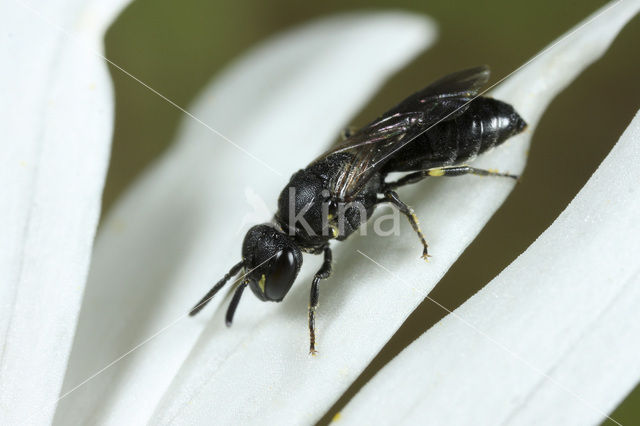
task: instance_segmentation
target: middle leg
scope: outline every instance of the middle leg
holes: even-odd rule
[[[394,205],[406,216],[410,223],[413,229],[418,235],[420,239],[423,246],[423,251],[422,258],[428,261],[428,245],[424,236],[419,226],[419,223],[417,217],[414,212],[413,209],[400,200],[399,196],[395,191],[391,190],[387,190],[384,194],[384,199],[381,201],[387,201]]]

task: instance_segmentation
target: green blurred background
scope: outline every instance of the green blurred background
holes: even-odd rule
[[[361,10],[401,9],[431,15],[440,25],[439,41],[409,66],[390,80],[354,121],[361,123],[380,112],[403,96],[446,73],[478,64],[490,64],[493,73],[492,82],[506,75],[606,2],[589,0],[517,2],[504,0],[489,2],[473,0],[443,1],[360,1],[350,0],[317,2],[255,1],[214,2],[206,0],[140,0],[132,3],[111,27],[106,38],[107,57],[179,105],[187,108],[202,87],[223,67],[251,46],[275,33],[305,21],[338,12]],[[640,106],[640,63],[638,57],[640,20],[636,17],[622,32],[603,59],[590,68],[551,104],[534,135],[528,165],[522,181],[475,241],[454,265],[429,296],[453,310],[488,282],[530,245],[552,222],[579,190],[609,151]],[[103,202],[107,209],[140,172],[170,145],[183,114],[171,105],[113,67],[116,95],[116,123],[111,163]],[[445,315],[441,308],[425,300],[348,391],[322,420],[324,424],[390,359]],[[628,425],[640,420],[640,390],[636,389],[611,416],[620,422]]]

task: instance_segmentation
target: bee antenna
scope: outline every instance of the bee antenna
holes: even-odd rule
[[[228,327],[231,326],[234,314],[241,298],[243,292],[249,282],[245,281],[239,285],[235,291],[232,299],[229,305],[226,315],[226,324]]]
[[[227,282],[241,270],[244,265],[243,260],[237,264],[233,266],[227,274],[211,288],[199,302],[193,307],[189,313],[190,316],[194,316],[204,308],[204,307]]]

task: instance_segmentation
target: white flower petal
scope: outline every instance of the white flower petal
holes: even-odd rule
[[[243,298],[233,330],[224,330],[221,309],[205,331],[156,412],[154,423],[177,423],[196,424],[214,420],[219,423],[309,423],[317,420],[355,379],[411,312],[423,299],[484,225],[512,189],[513,183],[504,180],[463,177],[456,179],[428,182],[400,194],[416,209],[432,248],[433,260],[427,265],[419,258],[421,247],[407,224],[397,237],[354,236],[334,248],[334,276],[322,283],[317,322],[320,353],[316,358],[307,355],[306,321],[309,286],[317,261],[311,268],[307,265],[296,286],[280,306],[262,303],[249,296]],[[588,27],[582,29],[531,64],[537,71],[532,76],[528,67],[515,75],[499,93],[505,100],[512,102],[530,124],[530,130],[482,158],[479,164],[516,172],[522,170],[531,133],[544,107],[582,69],[599,57],[623,24],[632,15],[628,4],[622,3]],[[355,250],[360,250],[403,273],[415,285],[401,288]],[[598,32],[598,40],[593,40],[590,33]]]
[[[0,172],[2,238],[0,244],[0,424],[47,423],[51,421],[63,379],[84,287],[96,225],[99,215],[102,189],[108,161],[113,121],[113,99],[111,81],[104,62],[96,53],[102,51],[102,37],[106,26],[124,2],[120,0],[86,2],[56,0],[32,4],[20,1],[9,1],[0,3],[0,94],[0,150],[2,161]],[[70,38],[58,25],[74,34]]]
[[[341,421],[362,424],[416,423],[443,424],[598,424],[640,380],[640,365],[637,361],[640,329],[640,266],[636,260],[640,249],[640,168],[640,116],[639,112],[617,144],[586,185],[549,229],[514,262],[482,290],[413,343],[372,379],[341,413]]]
[[[220,301],[216,300],[198,318],[184,318],[189,309],[230,266],[238,261],[243,234],[237,231],[247,210],[244,193],[252,194],[252,204],[262,206],[256,199],[256,193],[272,204],[291,173],[318,154],[389,75],[401,67],[434,38],[434,27],[426,19],[398,13],[335,16],[289,32],[257,49],[224,73],[203,95],[192,110],[195,115],[252,154],[253,159],[194,120],[188,121],[179,136],[179,143],[135,185],[110,216],[97,242],[90,278],[65,388],[70,389],[155,332],[179,318],[179,322],[63,400],[56,420],[61,424],[92,422],[139,424],[146,421]],[[251,325],[252,308],[256,318],[280,314],[276,305],[246,300],[238,314],[237,329],[217,331],[237,339],[245,335]],[[301,327],[289,336],[301,345],[279,349],[287,355],[305,354],[305,323],[297,317],[288,321]],[[218,365],[215,357],[208,361],[210,369]],[[238,345],[221,344],[229,351]],[[279,177],[268,166],[282,173]],[[280,333],[276,323],[272,332]]]

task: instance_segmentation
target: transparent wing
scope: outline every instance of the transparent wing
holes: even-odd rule
[[[336,153],[346,153],[351,156],[341,171],[330,181],[330,191],[341,199],[348,200],[356,196],[371,178],[388,160],[396,152],[440,121],[451,120],[466,111],[468,104],[488,80],[490,71],[486,65],[450,74],[440,79],[418,92],[410,96],[378,118],[352,135],[316,160],[316,162]]]
[[[376,162],[384,159],[385,155],[393,153],[394,148],[402,147],[402,142],[418,135],[425,127],[421,124],[425,115],[417,111],[412,113],[400,113],[380,120],[360,130],[320,159],[332,154],[343,153],[349,153],[351,157],[338,174],[330,180],[330,192],[341,199],[348,200],[355,196],[366,184],[377,169]]]

